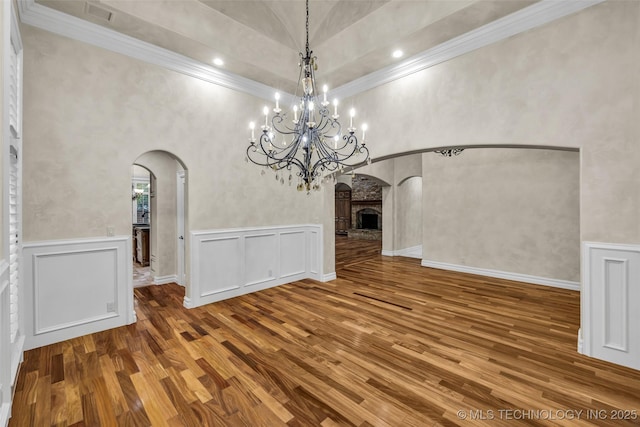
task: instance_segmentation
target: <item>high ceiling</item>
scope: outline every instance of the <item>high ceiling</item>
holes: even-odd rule
[[[223,69],[285,91],[294,92],[298,76],[298,60],[305,43],[305,2],[300,0],[104,0],[87,2],[80,0],[35,0],[40,4],[170,50],[210,65],[216,56],[224,60]],[[318,58],[318,80],[334,88],[401,60],[390,56],[395,49],[402,49],[406,58],[535,3],[536,0],[310,0],[310,47]]]

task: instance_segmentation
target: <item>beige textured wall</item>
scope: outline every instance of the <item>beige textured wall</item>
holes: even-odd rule
[[[412,154],[414,155],[401,156],[388,161],[393,162],[394,180],[395,185],[400,185],[409,178],[414,177],[422,177],[422,159],[421,154]]]
[[[23,30],[25,82],[24,93],[24,241],[105,236],[107,226],[114,226],[117,235],[130,234],[130,190],[131,166],[142,153],[153,150],[163,150],[175,154],[188,169],[188,222],[191,230],[310,223],[321,223],[323,219],[317,206],[321,205],[321,194],[314,192],[309,196],[285,185],[284,189],[274,178],[272,173],[261,177],[259,167],[244,162],[249,120],[259,118],[264,101],[79,42],[26,26]]]
[[[177,258],[177,223],[176,172],[182,168],[176,160],[164,151],[151,151],[140,156],[135,162],[145,167],[155,175],[154,194],[152,198],[150,247],[151,253],[151,266],[152,276],[165,276],[177,274],[176,262]]]
[[[405,180],[397,186],[396,190],[397,196],[395,221],[396,219],[395,234],[395,242],[394,246],[396,250],[400,250],[422,245],[422,230],[423,224],[422,211],[423,207],[422,180],[421,176],[415,176]],[[414,156],[420,158],[419,154]]]
[[[423,190],[424,198],[423,259],[462,265],[571,281],[580,281],[579,178],[579,153],[554,150],[508,149],[468,149],[458,157],[445,158],[433,153],[423,153],[423,167],[424,173]]]
[[[358,95],[345,102],[358,106],[358,114],[371,124],[369,147],[374,158],[387,155],[450,145],[506,144],[581,147],[581,240],[623,243],[640,243],[640,190],[640,127],[640,78],[640,2],[608,1],[559,20]]]

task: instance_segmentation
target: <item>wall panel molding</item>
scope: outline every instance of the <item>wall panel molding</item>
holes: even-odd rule
[[[552,287],[567,289],[571,290],[580,291],[581,287],[579,282],[569,281],[516,273],[509,272],[452,264],[436,261],[422,260],[421,265],[427,267],[473,274],[509,280]]]
[[[306,278],[324,280],[321,270],[322,260],[322,225],[295,225],[287,226],[191,231],[191,281],[184,300],[184,307],[191,308]]]
[[[630,305],[640,300],[640,245],[630,245],[587,242],[583,242],[582,268],[583,290],[581,297],[581,353],[597,358],[636,369],[640,369],[640,312],[630,309]]]
[[[37,242],[24,244],[23,251],[24,263],[23,278],[25,301],[25,347],[29,349],[112,328],[135,322],[136,317],[133,307],[132,255],[131,236],[119,236],[103,238]]]

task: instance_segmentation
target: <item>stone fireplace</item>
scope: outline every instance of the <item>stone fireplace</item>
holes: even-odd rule
[[[356,229],[364,229],[377,230],[381,229],[382,223],[382,217],[381,212],[375,209],[369,208],[365,208],[357,211],[356,214]]]
[[[350,238],[373,240],[382,240],[382,189],[378,181],[372,178],[361,175],[356,175],[352,180],[351,222],[352,227],[348,233]]]

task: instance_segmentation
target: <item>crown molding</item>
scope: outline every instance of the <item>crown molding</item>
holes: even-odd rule
[[[274,89],[266,85],[230,72],[218,69],[174,52],[75,17],[41,5],[32,0],[18,0],[19,13],[21,22],[56,34],[80,41],[118,53],[183,74],[231,89],[243,92],[269,100],[273,100]]]
[[[333,90],[331,95],[343,99],[423,70],[475,50],[548,23],[607,0],[542,0],[525,8],[447,41],[411,57],[400,63],[379,70],[354,80]]]
[[[171,51],[41,5],[32,0],[17,0],[21,22],[47,31],[93,45],[221,86],[253,95],[266,100],[272,100],[275,89],[266,85],[230,72],[224,71]],[[607,0],[542,0],[534,4],[441,44],[409,58],[401,63],[378,70],[332,90],[332,96],[343,99],[412,74],[480,48],[542,25],[600,3]],[[283,99],[293,99],[291,94],[283,94]]]

